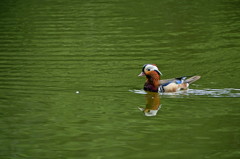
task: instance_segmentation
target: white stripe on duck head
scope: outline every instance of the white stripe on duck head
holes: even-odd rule
[[[152,64],[145,64],[142,69],[142,72],[137,76],[145,76],[148,72],[152,71],[156,71],[159,75],[163,75],[162,74],[159,70],[157,66],[158,65]]]

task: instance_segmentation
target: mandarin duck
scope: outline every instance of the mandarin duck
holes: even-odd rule
[[[175,92],[179,90],[184,90],[188,89],[189,85],[194,82],[201,78],[199,77],[201,76],[186,76],[175,78],[163,80],[161,80],[161,76],[162,74],[159,70],[157,66],[154,64],[145,64],[142,69],[142,72],[137,76],[146,76],[146,80],[147,79],[144,85],[144,89],[145,91],[154,92],[160,92],[158,93],[167,92]],[[191,78],[188,78],[189,77]]]

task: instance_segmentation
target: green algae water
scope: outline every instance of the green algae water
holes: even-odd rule
[[[188,158],[197,159],[240,159],[240,84],[239,80],[240,60],[239,48],[240,40],[239,28],[240,20],[240,0],[200,0],[196,1],[158,0],[80,0],[45,0],[41,1],[11,0],[1,0],[0,5],[0,142],[0,158],[7,159],[101,159],[184,159]],[[142,65],[148,63],[156,63],[163,74],[162,78],[169,78],[187,75],[202,75],[201,79],[192,85],[189,90],[176,93],[159,94],[161,107],[154,117],[145,116],[139,107],[146,107],[146,93],[142,90],[145,79],[136,76],[141,72]]]

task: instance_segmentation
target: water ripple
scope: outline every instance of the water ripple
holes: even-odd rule
[[[203,90],[197,89],[189,89],[185,91],[181,91],[172,93],[161,93],[159,94],[165,97],[176,97],[180,98],[187,97],[201,96],[214,97],[240,97],[240,89],[233,88],[215,89],[205,88],[207,89],[201,89]],[[128,90],[131,92],[138,94],[148,94],[143,90]]]

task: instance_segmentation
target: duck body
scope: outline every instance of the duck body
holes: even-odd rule
[[[180,90],[184,90],[188,89],[189,85],[199,79],[200,79],[200,76],[184,76],[176,78],[162,80],[160,79],[162,74],[158,69],[156,65],[152,64],[146,64],[145,66],[144,64],[142,71],[139,75],[140,76],[146,76],[146,80],[147,79],[144,85],[144,89],[145,91],[154,92],[175,92]]]

